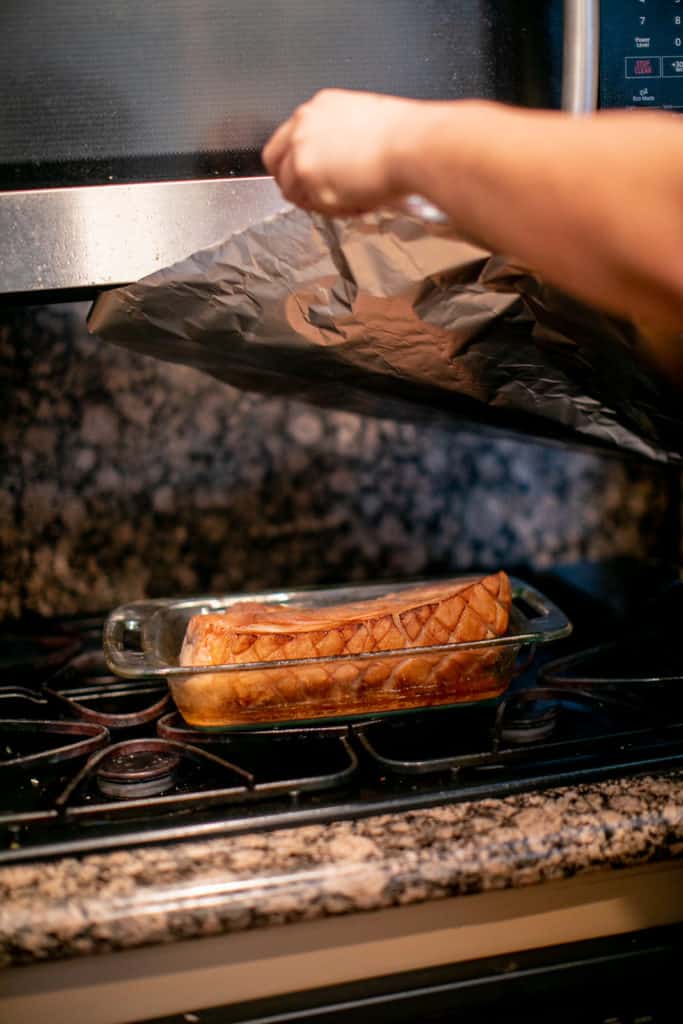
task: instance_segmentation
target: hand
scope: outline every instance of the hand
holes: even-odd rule
[[[285,198],[298,206],[332,215],[350,215],[365,212],[398,199],[402,195],[400,146],[414,128],[416,113],[423,104],[408,100],[368,93],[324,89],[296,110],[290,118],[277,129],[263,150],[263,158],[266,168],[276,179]]]

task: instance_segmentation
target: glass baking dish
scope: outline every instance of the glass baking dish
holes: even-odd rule
[[[569,635],[572,627],[565,614],[540,592],[517,578],[511,578],[513,604],[507,634],[493,639],[321,657],[195,667],[180,666],[179,658],[187,626],[193,616],[220,612],[245,601],[313,608],[374,599],[415,587],[419,582],[336,586],[172,600],[149,600],[118,607],[106,620],[103,638],[105,658],[112,672],[127,678],[166,678],[176,705],[186,723],[196,728],[212,730],[338,722],[497,699],[509,687],[518,654],[526,646],[547,643]],[[320,670],[338,680],[353,678],[354,685],[347,695],[320,696]],[[389,693],[374,681],[390,673],[398,680]],[[479,577],[461,576],[448,581],[466,583]]]

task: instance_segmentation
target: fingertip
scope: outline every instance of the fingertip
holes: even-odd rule
[[[290,201],[294,201],[292,197],[295,191],[296,177],[293,160],[291,152],[287,152],[281,160],[277,169],[276,179],[279,186],[284,197]]]
[[[270,174],[277,177],[278,167],[286,153],[292,128],[292,121],[289,119],[281,124],[274,132],[264,146],[261,154],[264,165]]]

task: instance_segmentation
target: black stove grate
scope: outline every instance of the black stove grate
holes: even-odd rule
[[[47,700],[66,714],[102,725],[113,731],[134,729],[153,722],[170,707],[171,700],[167,685],[154,680],[142,685],[113,676],[107,667],[101,649],[86,650],[72,659],[44,684],[43,691]]]
[[[167,693],[156,681],[129,683],[110,676],[98,647],[101,622],[88,617],[81,632],[77,619],[68,624],[68,644],[33,644],[24,636],[22,651],[49,657],[49,664],[23,665],[14,673],[9,650],[5,652],[0,691],[0,863],[164,841],[211,836],[405,810],[683,766],[683,665],[671,631],[666,644],[648,628],[646,648],[631,629],[626,643],[641,657],[625,656],[620,643],[578,653],[561,649],[562,657],[550,663],[537,657],[498,704],[429,710],[422,714],[331,727],[264,729],[241,733],[206,733],[188,727],[169,703]]]

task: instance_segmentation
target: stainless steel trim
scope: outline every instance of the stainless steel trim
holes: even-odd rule
[[[277,212],[286,205],[271,178],[241,178],[166,182],[0,192],[0,294],[113,286],[135,280]],[[596,109],[598,88],[599,0],[564,0],[563,107],[570,112],[581,113]]]
[[[287,205],[271,178],[243,178],[64,188],[0,193],[0,294],[108,286],[132,281],[161,268],[269,216]]]
[[[577,114],[588,113],[596,109],[598,98],[599,62],[600,0],[564,0],[564,36],[562,106],[566,111]]]

